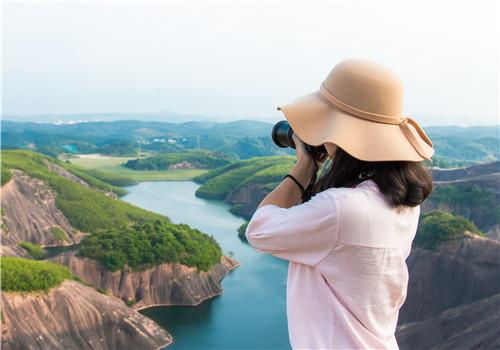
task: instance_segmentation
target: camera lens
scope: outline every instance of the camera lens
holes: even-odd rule
[[[295,149],[295,144],[293,138],[294,131],[286,120],[282,120],[275,124],[272,130],[272,139],[275,144],[280,147],[284,148],[289,147]],[[310,153],[314,155],[318,155],[323,153],[327,153],[326,149],[323,145],[317,146],[313,146],[306,144],[306,150]]]
[[[284,148],[288,147],[295,148],[295,145],[293,139],[293,131],[289,124],[286,120],[282,120],[275,124],[272,130],[272,139],[275,144],[280,147]]]

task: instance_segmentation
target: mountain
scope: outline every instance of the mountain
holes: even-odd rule
[[[149,121],[127,120],[108,122],[90,122],[58,125],[54,124],[28,123],[9,121],[2,121],[2,149],[28,148],[46,154],[54,156],[67,152],[72,153],[100,153],[110,155],[137,155],[139,150],[161,153],[203,148],[234,155],[242,158],[285,153],[273,145],[270,136],[272,124],[261,122],[244,120],[225,123],[219,123],[203,121],[193,121],[181,123],[172,123]]]
[[[134,348],[155,349],[172,341],[171,337],[153,322],[134,312],[122,302],[126,301],[138,308],[155,305],[196,304],[206,299],[222,293],[220,280],[239,264],[236,260],[224,256],[214,238],[184,224],[174,224],[166,217],[134,206],[118,199],[123,190],[100,180],[86,170],[50,157],[28,151],[2,151],[1,225],[2,263],[10,263],[11,269],[18,272],[9,275],[24,288],[26,279],[17,276],[30,276],[34,283],[52,280],[45,270],[55,270],[64,264],[70,268],[63,278],[77,280],[49,286],[46,290],[32,289],[14,289],[2,294],[4,320],[8,311],[5,341],[6,348],[75,348],[89,346],[99,349],[120,348],[125,344]],[[30,260],[20,258],[30,257],[58,263],[31,269]],[[43,249],[51,246],[68,247],[52,255]],[[2,288],[8,280],[8,269],[2,265]],[[30,315],[30,327],[20,325],[26,323],[25,315]]]
[[[2,149],[27,148],[54,156],[65,152],[74,153],[99,153],[111,155],[136,155],[141,144],[141,150],[157,153],[163,153],[202,148],[234,155],[242,159],[259,156],[285,155],[294,152],[289,149],[283,149],[274,145],[271,139],[271,132],[273,124],[259,121],[243,120],[222,123],[206,121],[194,121],[178,123],[154,121],[124,120],[108,122],[83,122],[72,124],[57,124],[22,122],[3,120],[2,125]],[[467,128],[447,126],[425,128],[433,141],[436,149],[433,165],[443,168],[470,165],[480,162],[489,162],[500,159],[499,146],[500,139],[498,126],[471,127]]]

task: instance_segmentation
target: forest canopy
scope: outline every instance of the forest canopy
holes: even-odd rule
[[[45,290],[58,286],[64,280],[73,278],[68,267],[59,264],[43,261],[39,261],[14,257],[3,257],[0,261],[1,272],[2,290],[6,291],[27,292]]]
[[[94,258],[113,272],[128,266],[136,270],[163,263],[179,263],[189,266],[194,266],[203,271],[208,271],[212,265],[219,262],[222,254],[221,250],[214,238],[184,224],[173,224],[165,221],[157,220],[158,221],[110,229],[97,233],[91,234],[83,239],[79,247],[79,256]]]
[[[459,215],[455,215],[442,211],[434,211],[423,215],[420,219],[419,226],[414,242],[416,246],[429,250],[434,250],[442,243],[454,241],[462,239],[465,235],[466,231],[480,235],[484,235],[472,222]]]
[[[161,154],[145,158],[136,159],[130,160],[125,163],[125,166],[134,170],[166,170],[175,165],[184,162],[189,162],[195,168],[200,168],[210,169],[223,166],[232,162],[236,159],[226,154],[218,152],[214,152],[203,150],[199,150],[197,151],[188,151],[182,152]]]

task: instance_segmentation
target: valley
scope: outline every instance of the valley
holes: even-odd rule
[[[247,121],[224,124],[195,122],[183,124],[127,122],[56,126],[9,123],[2,133],[11,145],[2,144],[1,233],[2,243],[0,247],[6,270],[13,269],[27,278],[28,283],[11,290],[5,288],[2,297],[4,305],[2,345],[7,349],[57,347],[71,347],[72,341],[82,347],[113,349],[129,343],[138,348],[151,349],[162,347],[185,349],[196,347],[217,349],[229,345],[233,348],[288,348],[285,302],[286,261],[257,253],[238,236],[262,199],[276,186],[293,165],[295,157],[267,143],[268,124]],[[438,154],[431,168],[435,190],[423,206],[419,230],[407,262],[410,273],[410,285],[406,302],[401,310],[397,336],[401,349],[411,349],[415,343],[422,348],[453,348],[458,344],[467,344],[467,348],[485,347],[500,340],[492,329],[497,313],[484,311],[498,306],[500,258],[500,188],[500,164],[496,151],[490,146],[496,135],[490,128],[475,130],[473,140],[482,147],[449,148],[472,134],[465,128],[453,131],[432,126],[427,132],[435,134]],[[65,268],[63,275],[56,273],[53,285],[45,286],[39,282],[40,271],[52,271],[52,265],[33,266],[31,262],[54,264]],[[29,329],[20,326],[30,312],[35,316]],[[72,303],[71,315],[65,315],[61,305]],[[138,148],[137,140],[148,135],[149,139]],[[201,134],[194,144],[186,135]],[[198,142],[215,148],[200,150]],[[80,325],[73,317],[77,317],[90,327]],[[61,136],[56,139],[44,138],[55,133]],[[27,149],[26,145],[35,145],[36,152]],[[176,142],[153,141],[170,138]],[[185,146],[176,143],[186,137]],[[240,127],[249,127],[247,136]],[[67,325],[76,324],[79,331]],[[226,334],[236,335],[228,340]]]

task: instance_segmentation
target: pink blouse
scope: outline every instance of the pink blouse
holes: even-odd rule
[[[257,209],[247,228],[246,235],[249,242],[257,251],[269,253],[289,261],[287,285],[287,314],[290,341],[293,349],[398,349],[395,333],[400,306],[405,302],[408,280],[408,272],[406,262],[417,227],[420,207],[392,208],[383,197],[374,181],[368,179],[354,188],[331,188],[317,194],[308,202],[289,208],[281,208],[275,205],[265,205]]]

